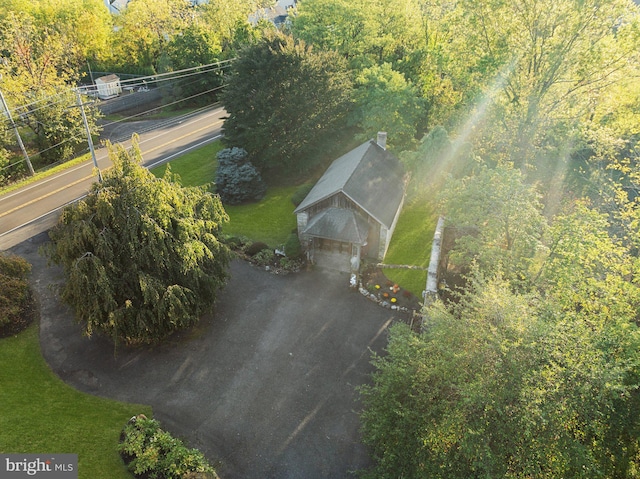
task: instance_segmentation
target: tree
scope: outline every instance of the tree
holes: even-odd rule
[[[518,170],[501,166],[494,169],[483,167],[476,175],[457,180],[451,181],[442,193],[441,204],[449,225],[462,228],[470,228],[473,233],[464,235],[457,240],[450,257],[452,262],[463,268],[469,268],[473,262],[477,262],[483,273],[500,272],[515,284],[528,281],[530,268],[535,257],[541,251],[546,222],[541,213],[542,207],[539,201],[539,194],[524,182],[522,174]]]
[[[224,285],[230,254],[227,247],[218,241],[221,225],[229,220],[218,198],[202,188],[183,188],[169,172],[160,180],[136,163],[141,159],[136,140],[130,152],[119,146],[109,148],[114,167],[105,173],[103,182],[94,184],[86,198],[64,210],[59,222],[50,232],[51,242],[48,251],[49,258],[64,268],[66,282],[61,292],[62,299],[74,308],[77,319],[84,324],[86,335],[101,331],[117,341],[133,344],[158,341],[176,330],[192,326],[214,303],[217,289]]]
[[[458,3],[440,18],[437,30],[442,37],[437,46],[437,58],[445,62],[439,73],[451,81],[454,89],[459,92],[465,114],[475,105],[483,105],[484,115],[474,121],[478,151],[486,150],[495,158],[505,158],[522,166],[535,166],[537,162],[560,153],[574,137],[576,123],[590,116],[600,97],[614,84],[630,74],[638,58],[637,9],[625,0],[589,0],[585,2],[520,0],[512,2],[466,0]]]
[[[425,310],[424,333],[416,334],[403,324],[392,327],[386,356],[374,356],[375,371],[372,385],[361,388],[364,410],[362,414],[364,442],[372,447],[376,465],[363,477],[388,478],[463,479],[484,477],[601,478],[637,477],[640,421],[637,414],[640,401],[636,391],[639,384],[638,355],[640,336],[636,325],[611,314],[594,329],[587,315],[577,318],[550,303],[541,302],[537,294],[516,295],[499,276],[486,280],[477,275],[470,290],[452,310],[437,302]]]
[[[0,20],[4,22],[11,22],[12,15],[20,15],[35,25],[36,30],[44,30],[53,31],[64,38],[65,48],[65,61],[77,71],[83,69],[86,65],[86,61],[90,60],[94,62],[103,60],[109,55],[112,26],[111,17],[102,0],[37,0],[33,1],[17,0],[2,0],[2,7],[0,11]]]
[[[126,9],[114,18],[118,28],[113,37],[114,59],[116,64],[128,68],[145,69],[153,73],[159,72],[163,54],[168,45],[175,36],[179,34],[187,23],[190,15],[188,3],[181,0],[136,0],[128,3]]]
[[[255,168],[247,159],[247,154],[246,150],[234,147],[221,150],[217,154],[218,166],[216,170],[216,174],[215,183],[217,192],[220,196],[223,203],[233,205],[242,203],[248,201],[255,201],[263,198],[267,188],[258,172]]]
[[[410,186],[416,194],[422,191],[440,191],[447,180],[460,179],[471,174],[475,165],[475,158],[469,143],[452,142],[445,128],[441,126],[435,126],[420,141],[414,151],[403,151],[400,156],[405,168],[411,175],[411,181]]]
[[[332,150],[334,143],[330,138],[340,133],[350,106],[351,94],[351,82],[343,59],[333,52],[316,52],[302,42],[278,32],[272,32],[256,43],[246,46],[232,66],[221,99],[228,113],[224,126],[224,141],[228,146],[241,145],[249,154],[249,159],[261,172],[264,178],[272,178],[303,171],[313,165],[321,152],[325,155]]]
[[[227,58],[235,54],[235,50],[250,37],[250,26],[248,21],[249,15],[265,4],[270,3],[270,1],[258,0],[217,0],[213,2],[207,2],[199,6],[199,14],[204,24],[209,26],[210,34],[216,36],[216,43],[221,46],[224,57]]]
[[[86,135],[80,111],[76,106],[76,98],[68,85],[78,79],[78,72],[67,55],[68,43],[66,36],[46,27],[41,28],[29,18],[24,15],[9,14],[9,22],[4,23],[0,31],[0,46],[7,54],[6,61],[0,64],[3,90],[12,109],[17,110],[13,114],[17,121],[28,128],[35,134],[35,144],[45,164],[68,159],[86,139]],[[97,112],[94,108],[86,107],[88,121],[92,131],[96,131]]]
[[[378,0],[308,0],[297,6],[297,14],[292,20],[292,32],[295,37],[303,39],[306,43],[322,49],[336,51],[347,59],[352,67],[359,69],[377,64],[390,63],[404,73],[408,65],[407,59],[421,49],[423,36],[421,32],[422,27],[420,2],[413,0],[400,0],[393,2]]]
[[[389,140],[388,146],[399,151],[411,149],[414,145],[417,134],[426,123],[425,118],[426,109],[413,86],[407,82],[402,74],[393,70],[389,63],[364,69],[356,78],[355,105],[352,115],[352,120],[362,131],[360,138],[364,140],[375,137],[377,131],[387,131]]]
[[[162,67],[163,72],[179,70],[216,63],[221,57],[221,48],[216,35],[212,34],[211,30],[204,28],[200,21],[196,21],[186,27],[169,42],[165,50],[165,63]],[[190,104],[200,105],[211,103],[216,97],[216,92],[222,86],[223,74],[221,70],[216,71],[205,71],[174,80],[167,86],[163,86],[162,90],[164,103],[169,103],[175,100],[185,100]]]

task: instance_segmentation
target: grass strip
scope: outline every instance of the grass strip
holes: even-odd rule
[[[434,212],[432,205],[428,198],[418,197],[410,200],[405,204],[393,235],[389,249],[384,260],[386,264],[409,265],[428,267],[430,259],[432,242],[437,222],[437,216]],[[392,269],[382,269],[385,276],[393,282],[408,290],[419,298],[426,286],[427,271]]]
[[[124,403],[97,397],[82,393],[65,384],[51,371],[41,355],[37,325],[33,325],[20,334],[0,340],[0,436],[0,451],[6,453],[78,453],[78,477],[89,479],[132,479],[131,475],[126,469],[117,451],[120,432],[130,417],[140,412],[151,417],[151,408],[147,406]]]
[[[220,141],[215,141],[184,154],[168,163],[172,172],[178,175],[183,186],[200,186],[214,183],[217,164],[216,154],[224,147]],[[157,177],[162,177],[166,170],[168,164],[164,164],[150,170]]]

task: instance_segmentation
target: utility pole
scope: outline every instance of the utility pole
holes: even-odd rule
[[[98,179],[101,183],[103,180],[97,161],[91,134],[85,112],[79,89],[76,89],[77,104],[80,108],[84,124],[86,130],[88,143],[94,165],[96,169],[98,174]]]
[[[31,176],[35,174],[33,167],[28,154],[22,140],[16,125],[14,122],[1,90],[0,91],[0,102],[2,103],[3,109],[13,129],[22,152],[25,159]]]

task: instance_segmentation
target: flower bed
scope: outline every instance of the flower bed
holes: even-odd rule
[[[361,276],[361,280],[359,288],[360,293],[384,307],[394,310],[405,312],[414,311],[418,311],[422,308],[419,300],[407,290],[402,289],[399,285],[388,280],[379,268],[365,268]]]

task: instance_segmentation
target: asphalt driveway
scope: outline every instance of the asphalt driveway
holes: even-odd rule
[[[213,463],[218,463],[218,471],[223,479],[345,478],[370,463],[367,451],[360,441],[356,387],[368,381],[371,350],[380,352],[386,343],[386,330],[392,320],[392,314],[349,289],[347,274],[319,270],[284,276],[273,275],[239,260],[231,264],[231,280],[220,294],[215,313],[205,319],[193,330],[177,335],[161,346],[141,349],[118,348],[115,357],[113,345],[103,338],[84,338],[69,309],[56,300],[55,286],[62,282],[61,269],[48,266],[37,250],[48,238],[42,233],[10,250],[24,257],[33,264],[32,282],[41,308],[40,338],[44,357],[61,378],[78,389],[102,396],[150,405],[165,428],[203,451]]]

